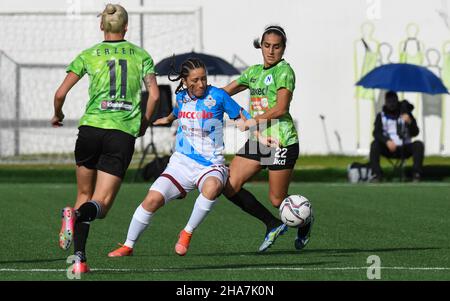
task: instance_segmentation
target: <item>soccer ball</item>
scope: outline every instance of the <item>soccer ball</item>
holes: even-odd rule
[[[312,205],[306,197],[299,195],[291,195],[284,199],[279,208],[280,218],[283,223],[290,227],[298,227],[308,222],[311,217],[312,213]]]

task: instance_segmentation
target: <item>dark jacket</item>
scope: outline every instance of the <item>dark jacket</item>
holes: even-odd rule
[[[400,133],[401,129],[401,114],[405,113],[409,115],[412,120],[410,124],[406,124],[406,135],[409,137],[416,137],[419,133],[419,129],[417,125],[417,121],[416,120],[411,113],[414,107],[414,106],[407,101],[403,99],[398,107],[398,109],[393,112],[389,112],[386,108],[386,106],[383,106],[383,112],[388,116],[393,119],[397,119],[397,133]],[[381,143],[386,144],[390,137],[384,134],[383,132],[382,115],[381,111],[376,117],[374,127],[373,136],[375,140]]]

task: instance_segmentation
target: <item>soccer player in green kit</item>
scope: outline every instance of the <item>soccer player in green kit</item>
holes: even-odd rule
[[[124,39],[128,22],[128,15],[125,9],[119,5],[108,4],[102,14],[100,28],[104,33],[104,41],[82,52],[72,62],[67,69],[67,76],[56,92],[54,100],[54,115],[51,121],[53,127],[61,127],[64,116],[62,109],[67,93],[85,74],[89,74],[89,100],[79,124],[79,132],[75,147],[77,187],[77,198],[73,208],[67,207],[62,210],[62,225],[59,237],[59,246],[66,251],[73,241],[75,258],[73,273],[89,273],[86,257],[85,247],[91,222],[97,218],[104,218],[111,207],[133,155],[135,139],[145,133],[156,104],[159,100],[159,91],[156,80],[153,61],[150,55],[144,50]],[[141,85],[143,79],[149,94],[145,115],[141,111]]]
[[[253,117],[244,122],[242,130],[250,128],[254,134],[246,143],[231,162],[229,180],[224,191],[226,197],[246,212],[264,222],[267,228],[265,238],[258,251],[264,251],[274,243],[277,237],[287,231],[287,227],[268,210],[248,191],[242,187],[248,180],[262,169],[268,167],[269,171],[269,198],[273,206],[278,208],[283,200],[288,196],[288,189],[294,167],[299,154],[299,144],[298,135],[291,116],[289,112],[289,108],[295,86],[295,74],[291,67],[283,58],[287,40],[284,29],[279,26],[269,26],[264,31],[260,41],[255,41],[254,47],[262,50],[263,64],[258,64],[250,67],[242,73],[240,77],[223,88],[231,96],[246,89],[250,89],[250,105],[249,112]],[[310,222],[299,228],[295,242],[295,248],[300,250],[305,247],[308,242],[313,220],[313,216]]]

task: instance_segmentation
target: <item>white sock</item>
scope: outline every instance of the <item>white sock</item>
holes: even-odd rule
[[[216,201],[217,200],[210,200],[205,197],[201,194],[200,194],[196,200],[194,207],[189,220],[184,230],[190,233],[194,233],[192,232],[197,228],[207,215],[212,208]]]
[[[151,221],[153,213],[146,210],[140,204],[136,210],[130,223],[129,227],[126,241],[124,245],[128,247],[133,248],[138,239],[141,234],[147,227]]]

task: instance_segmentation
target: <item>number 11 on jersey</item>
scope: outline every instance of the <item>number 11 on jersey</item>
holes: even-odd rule
[[[121,69],[120,93],[120,99],[125,99],[126,97],[127,79],[127,60],[121,59],[119,59],[119,65]],[[114,60],[109,60],[107,63],[109,67],[110,77],[110,96],[113,100],[116,96],[116,61]]]

